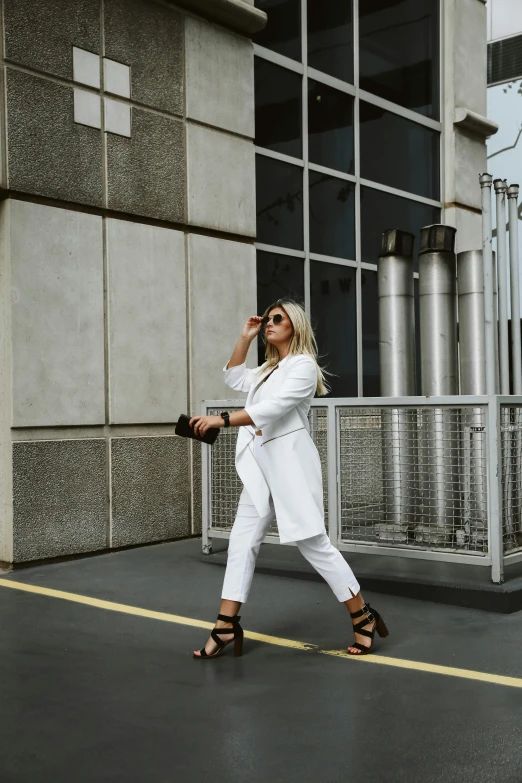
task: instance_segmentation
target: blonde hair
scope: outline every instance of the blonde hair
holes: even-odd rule
[[[329,389],[324,376],[324,371],[317,362],[318,352],[316,340],[309,318],[302,305],[290,299],[280,299],[268,307],[262,317],[268,316],[272,310],[279,308],[283,310],[291,321],[293,328],[293,333],[289,344],[288,356],[304,354],[310,356],[315,362],[317,373],[317,388],[316,392],[318,396],[324,396],[328,393]],[[277,347],[267,342],[265,353],[266,362],[263,366],[264,370],[276,366],[280,359]]]

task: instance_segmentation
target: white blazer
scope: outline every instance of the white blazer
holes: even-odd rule
[[[270,514],[270,495],[273,501],[281,543],[287,543],[315,536],[325,531],[321,464],[318,452],[309,434],[308,414],[317,386],[317,372],[315,363],[311,357],[302,354],[284,358],[262,386],[259,385],[270,371],[248,370],[244,364],[224,370],[224,381],[230,388],[247,393],[245,409],[256,426],[243,426],[239,428],[236,450],[236,469],[260,517]],[[263,473],[253,454],[253,442],[256,430],[262,430],[261,442],[264,454]],[[260,390],[258,402],[253,403],[253,398],[258,386]]]

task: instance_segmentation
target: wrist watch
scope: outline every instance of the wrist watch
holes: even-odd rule
[[[225,411],[224,411],[220,413],[220,415],[224,421],[224,424],[225,428],[230,427],[230,416],[229,412]]]

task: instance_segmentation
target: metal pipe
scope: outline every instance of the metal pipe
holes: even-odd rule
[[[482,195],[482,231],[484,286],[485,334],[486,389],[489,395],[496,393],[496,359],[495,342],[496,316],[494,319],[493,277],[492,228],[491,201],[492,176],[486,173],[480,176],[480,183]]]
[[[498,286],[499,345],[500,371],[500,394],[509,395],[510,391],[509,360],[508,313],[508,282],[506,228],[506,201],[507,181],[499,179],[495,179],[494,184],[496,195],[497,250]]]
[[[500,377],[499,344],[499,330],[498,307],[498,278],[497,255],[494,251],[492,254],[492,270],[493,296],[493,313],[495,364],[495,394],[500,394]]]
[[[396,229],[383,232],[378,267],[379,327],[381,396],[413,396],[416,391],[414,291],[413,245],[415,235]],[[407,541],[408,528],[412,520],[412,509],[415,465],[417,461],[415,450],[416,421],[415,412],[401,409],[391,409],[382,413],[383,441],[382,460],[383,472],[384,512],[382,522],[376,525],[379,542],[396,542]]]
[[[435,225],[422,228],[419,268],[422,392],[428,396],[458,394],[456,284],[455,227]],[[424,520],[414,528],[417,543],[442,544],[450,541],[455,532],[455,522],[461,523],[458,453],[458,428],[454,411],[438,408],[420,413],[420,430],[419,445],[421,469],[420,480],[425,509]]]
[[[507,189],[509,221],[510,276],[511,286],[511,331],[513,394],[522,396],[522,352],[520,322],[521,315],[520,304],[520,282],[519,259],[518,232],[519,221],[518,216],[518,203],[519,187],[516,183]]]

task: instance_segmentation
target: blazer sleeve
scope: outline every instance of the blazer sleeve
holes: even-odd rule
[[[295,359],[288,369],[283,382],[276,395],[255,404],[250,405],[245,409],[257,428],[262,430],[265,426],[272,423],[296,407],[302,402],[313,397],[317,387],[317,372],[314,360],[305,356]]]
[[[250,389],[253,383],[259,368],[255,370],[249,369],[246,368],[246,363],[227,369],[225,365],[223,369],[225,384],[231,389],[247,393]]]

